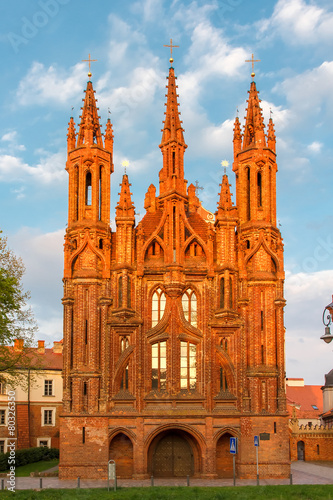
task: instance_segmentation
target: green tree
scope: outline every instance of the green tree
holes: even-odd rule
[[[3,380],[3,374],[6,373],[6,380],[12,385],[19,383],[27,376],[23,373],[30,368],[37,367],[38,363],[37,357],[31,349],[32,344],[37,327],[31,308],[28,303],[31,294],[23,289],[22,279],[25,271],[25,267],[21,258],[17,257],[14,253],[7,245],[7,238],[0,235],[0,381]],[[13,346],[15,339],[19,339],[20,346]]]

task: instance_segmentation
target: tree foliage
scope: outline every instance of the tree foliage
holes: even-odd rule
[[[7,239],[0,234],[0,381],[4,372],[10,377],[12,382],[20,378],[20,369],[32,367],[36,362],[32,353],[31,347],[37,327],[31,308],[28,304],[30,296],[29,292],[25,291],[23,286],[22,279],[25,271],[25,267],[21,258],[17,257],[14,253],[7,245]],[[19,348],[14,348],[13,346],[15,339],[20,339],[21,343]]]

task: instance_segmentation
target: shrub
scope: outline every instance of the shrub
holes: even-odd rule
[[[59,458],[59,451],[57,448],[37,447],[32,448],[19,450],[15,450],[15,467],[17,467],[31,463],[37,462],[43,460],[50,460],[54,459]],[[0,454],[0,471],[5,471],[9,469],[8,460],[10,456],[10,451],[4,454]]]

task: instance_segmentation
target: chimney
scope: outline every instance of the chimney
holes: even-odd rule
[[[62,354],[63,348],[63,344],[62,340],[60,341],[54,341],[53,344],[53,353]]]
[[[24,339],[15,339],[14,344],[14,350],[17,351],[22,351],[23,349],[24,343]]]
[[[38,345],[37,352],[43,354],[45,353],[45,341],[43,340],[38,340]]]

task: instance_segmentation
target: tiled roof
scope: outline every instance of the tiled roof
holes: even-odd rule
[[[295,407],[297,418],[305,418],[318,419],[323,410],[323,399],[321,387],[320,385],[307,385],[295,387],[287,385],[286,390],[288,411],[291,417],[293,407]],[[313,408],[314,405],[318,409]]]
[[[203,241],[207,242],[207,237],[208,225],[204,220],[198,213],[194,212],[195,213],[188,214],[188,220],[196,235],[197,234]]]
[[[157,228],[161,219],[163,212],[159,210],[158,210],[154,213],[147,212],[143,218],[141,222],[143,228],[145,241],[146,241]]]

